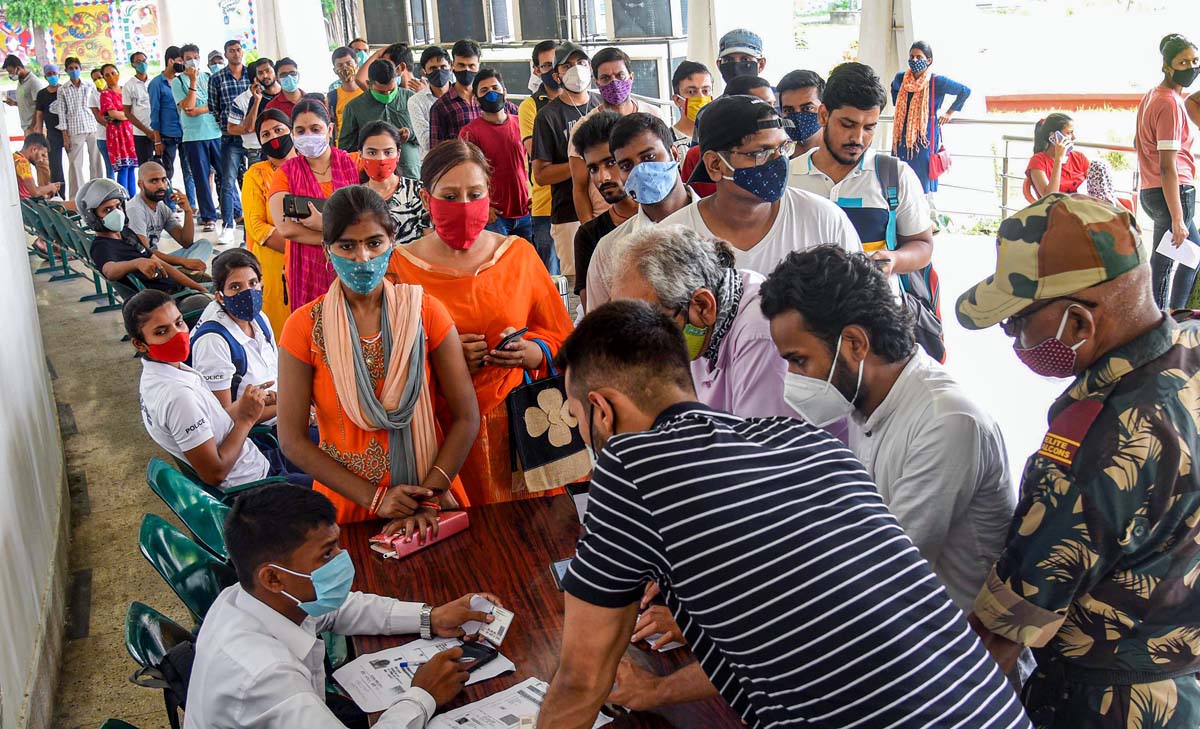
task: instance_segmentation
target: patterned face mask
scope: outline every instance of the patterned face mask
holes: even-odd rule
[[[1073,378],[1077,355],[1077,351],[1087,340],[1082,340],[1071,346],[1067,345],[1061,340],[1070,310],[1079,305],[1071,304],[1064,313],[1056,335],[1043,341],[1032,347],[1022,349],[1014,345],[1014,350],[1018,358],[1034,373],[1044,377],[1061,378]]]
[[[821,130],[818,112],[803,111],[787,115],[787,119],[794,125],[786,130],[792,140],[799,143],[808,139]]]
[[[732,183],[754,194],[767,203],[774,203],[781,199],[787,188],[787,179],[789,171],[789,160],[782,155],[764,164],[752,167],[735,169],[721,156],[721,160],[732,172]]]
[[[929,62],[924,59],[909,59],[909,65],[912,73],[919,75],[929,66]]]
[[[247,289],[231,296],[222,295],[222,305],[231,316],[242,321],[253,321],[262,310],[263,302],[263,294],[261,289]]]

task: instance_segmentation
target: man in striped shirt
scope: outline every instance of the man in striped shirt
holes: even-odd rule
[[[683,336],[669,317],[642,302],[619,301],[605,305],[587,316],[559,352],[572,414],[583,424],[585,441],[600,449],[590,490],[585,534],[563,582],[567,593],[562,658],[539,718],[539,725],[559,729],[590,727],[609,691],[632,630],[645,582],[656,580],[700,663],[686,671],[703,674],[749,726],[888,727],[1029,728],[1015,693],[881,499],[863,468],[840,442],[820,429],[789,418],[741,419],[696,404]]]

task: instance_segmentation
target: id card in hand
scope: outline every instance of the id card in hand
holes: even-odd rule
[[[489,642],[498,647],[505,637],[514,617],[514,613],[504,608],[495,605],[480,595],[474,595],[470,604],[470,610],[491,614],[494,619],[492,623],[485,623],[478,621],[470,621],[461,625],[466,635],[478,634]]]

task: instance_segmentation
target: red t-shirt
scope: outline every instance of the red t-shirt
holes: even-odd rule
[[[531,209],[531,195],[526,166],[526,158],[518,115],[507,113],[505,123],[494,124],[482,117],[475,118],[460,130],[459,137],[476,145],[481,149],[493,168],[490,194],[492,207],[498,209],[500,217],[519,218],[529,214]]]
[[[1059,192],[1066,193],[1076,193],[1085,180],[1090,163],[1086,155],[1081,152],[1073,150],[1064,161],[1061,170]],[[1032,156],[1027,164],[1026,177],[1033,170],[1042,170],[1048,179],[1052,176],[1053,160],[1046,152],[1040,152]]]
[[[279,93],[269,102],[265,106],[263,110],[270,109],[277,109],[281,111],[290,118],[296,104],[288,99],[283,93]]]
[[[699,164],[701,155],[699,145],[690,147],[685,157],[681,173],[685,184],[689,180],[691,175]],[[699,197],[708,197],[715,193],[716,189],[715,183],[703,182],[687,183],[696,192]]]

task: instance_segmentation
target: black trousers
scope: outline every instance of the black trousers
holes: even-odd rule
[[[145,136],[135,135],[134,140],[136,156],[139,166],[150,160],[154,155],[154,144],[153,140]]]

